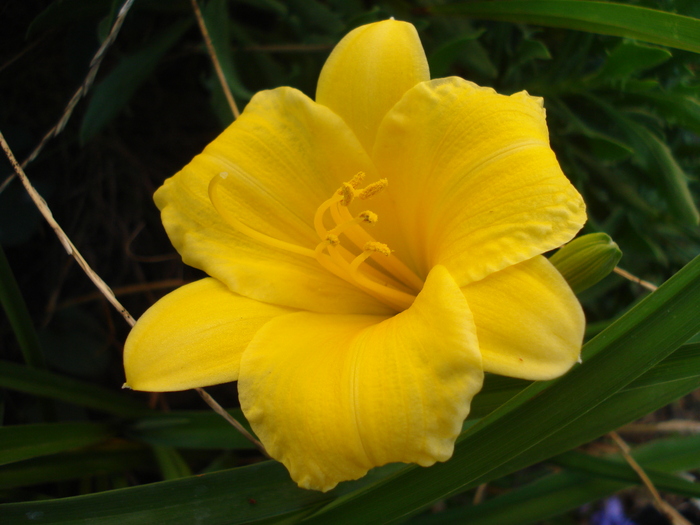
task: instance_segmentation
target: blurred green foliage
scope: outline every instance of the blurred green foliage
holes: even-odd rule
[[[627,38],[566,29],[510,22],[439,13],[449,3],[436,0],[209,0],[200,4],[225,76],[241,110],[256,91],[289,84],[313,97],[318,74],[332,46],[352,28],[392,16],[412,22],[420,33],[434,77],[457,75],[506,94],[524,90],[545,100],[552,144],[563,169],[585,198],[590,220],[582,233],[608,233],[624,253],[619,265],[645,280],[661,284],[700,253],[698,218],[700,158],[700,54]],[[12,270],[0,277],[15,280],[28,307],[18,319],[0,318],[3,363],[0,369],[0,454],[10,462],[0,468],[0,500],[7,502],[57,498],[185,477],[178,489],[185,495],[191,475],[246,465],[260,460],[247,443],[189,392],[149,396],[117,392],[123,381],[120,345],[129,329],[96,293],[41,220],[17,180],[0,192],[0,240]],[[133,314],[139,315],[170,287],[201,275],[183,266],[165,236],[150,195],[233,120],[197,27],[189,0],[136,0],[90,91],[65,128],[26,169],[60,223],[98,273],[111,285]],[[123,2],[116,0],[9,0],[3,8],[0,68],[0,128],[21,161],[56,121],[88,70],[92,56],[106,38]],[[543,506],[528,506],[532,523],[628,486],[626,473],[613,472],[606,484],[578,472],[547,473],[509,495],[512,513],[529,499],[551,502],[546,517]],[[601,331],[647,293],[637,285],[612,274],[581,294],[592,334]],[[526,386],[524,382],[495,378],[476,402],[472,418],[485,416]],[[623,3],[700,18],[700,4],[695,0],[638,0]],[[283,495],[299,506],[285,508],[289,518],[308,512],[328,498],[298,492]],[[246,467],[265,483],[284,483],[286,473],[268,464]],[[700,467],[695,455],[671,468],[641,449],[639,454],[662,473]],[[235,385],[223,385],[212,392],[226,406],[236,406]],[[40,356],[27,359],[27,350],[15,336],[18,325]],[[697,344],[680,357],[683,366],[696,365]],[[669,411],[680,418],[696,407],[690,401]],[[221,483],[248,480],[245,468],[224,479]],[[9,164],[2,162],[0,185],[10,173]],[[500,482],[509,487],[518,480],[511,475]],[[498,512],[497,498],[484,512]],[[456,515],[475,519],[468,509]],[[168,416],[155,408],[174,408]],[[257,505],[240,500],[241,509]],[[456,499],[449,504],[471,509]],[[372,482],[372,477],[345,490]]]

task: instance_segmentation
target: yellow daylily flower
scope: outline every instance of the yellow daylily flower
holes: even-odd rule
[[[238,120],[154,194],[166,231],[185,262],[212,276],[167,294],[141,317],[126,342],[124,359],[128,386],[136,390],[161,391],[181,390],[237,380],[242,409],[270,456],[284,463],[299,486],[326,491],[341,481],[359,478],[373,467],[392,462],[411,462],[426,466],[449,458],[473,397],[481,389],[484,371],[534,380],[554,378],[566,372],[579,358],[584,322],[582,310],[567,283],[542,254],[569,241],[586,221],[583,200],[562,172],[550,147],[542,100],[523,92],[507,97],[459,78],[430,80],[427,61],[414,26],[391,19],[352,30],[335,48],[321,72],[315,102],[291,87],[257,93]]]

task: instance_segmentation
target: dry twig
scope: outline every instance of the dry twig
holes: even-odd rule
[[[700,422],[691,420],[685,420],[677,419],[663,422],[653,423],[635,423],[626,425],[617,430],[622,434],[629,434],[676,433],[688,435],[693,435],[700,434]]]
[[[33,186],[22,169],[35,159],[50,139],[56,136],[64,129],[80,99],[86,95],[93,83],[101,63],[109,46],[114,42],[128,12],[135,0],[125,0],[120,9],[108,36],[93,57],[86,78],[70,100],[57,124],[52,127],[25,161],[20,166],[1,132],[0,133],[0,144],[16,172],[0,184],[0,192],[5,189],[15,176],[18,176],[37,208],[54,231],[67,253],[74,258],[84,272],[93,282],[101,293],[117,310],[131,327],[135,325],[135,320],[117,299],[114,293],[110,288],[88,264],[57,222],[45,201]],[[240,115],[224,76],[196,0],[191,1],[206,45],[218,76],[230,105],[235,118]],[[269,457],[261,443],[256,439],[209,395],[200,388],[195,389],[213,410],[224,418],[256,446],[265,456]]]
[[[55,220],[50,209],[44,200],[33,186],[20,166],[1,132],[0,133],[0,143],[4,151],[28,193],[36,206],[54,231],[67,253],[74,258],[79,265],[106,298],[117,310],[124,318],[131,327],[135,324],[135,320],[121,304],[116,298],[114,294],[107,284],[95,273],[76,248],[60,226]]]
[[[206,403],[218,414],[228,421],[233,426],[246,438],[253,443],[264,456],[268,458],[270,457],[261,442],[259,441],[251,434],[217,402],[202,388],[197,388],[195,389]]]
[[[191,0],[193,10],[203,37],[204,42],[212,62],[219,81],[232,112],[235,120],[239,117],[240,113],[230,90],[219,61],[208,31],[201,11],[196,0]]]
[[[16,172],[36,206],[54,231],[68,254],[72,256],[105,297],[119,312],[130,326],[134,326],[135,320],[116,298],[113,292],[101,278],[95,273],[76,248],[62,229],[55,220],[48,206],[44,200],[31,184],[15,157],[0,131],[0,143],[7,156]],[[212,408],[251,441],[267,456],[261,443],[257,440],[237,421],[220,406],[214,399],[198,387],[197,391]]]
[[[627,271],[622,269],[618,267],[614,267],[614,272],[623,277],[644,287],[653,292],[659,288],[657,286],[647,281],[643,280]]]
[[[630,466],[635,471],[651,494],[658,510],[670,520],[673,525],[691,525],[689,521],[681,515],[678,511],[663,500],[655,487],[643,469],[632,456],[630,453],[630,449],[626,442],[619,436],[617,432],[614,431],[609,434],[620,450],[624,458]]]

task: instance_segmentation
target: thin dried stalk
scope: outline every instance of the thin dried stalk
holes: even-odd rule
[[[135,324],[135,320],[121,304],[116,298],[114,294],[107,284],[95,273],[79,252],[59,225],[55,220],[50,209],[44,200],[32,185],[21,167],[15,157],[1,132],[0,133],[0,143],[4,151],[28,193],[40,212],[54,231],[67,253],[74,258],[79,265],[96,286],[99,290],[124,318],[131,327]]]
[[[55,220],[48,206],[44,200],[31,184],[15,157],[1,132],[0,133],[0,144],[34,203],[54,231],[68,254],[73,257],[86,274],[93,282],[99,290],[124,318],[130,326],[134,326],[135,320],[116,298],[114,293],[100,277],[95,273],[76,248],[62,229]],[[212,408],[251,441],[267,456],[261,443],[254,438],[247,430],[217,403],[209,394],[198,388],[197,391]]]
[[[20,166],[1,132],[0,141],[2,148],[13,166],[15,173],[6,179],[0,186],[0,193],[6,188],[15,176],[19,177],[34,203],[54,231],[67,253],[72,256],[102,294],[117,310],[131,327],[135,325],[135,320],[116,298],[114,293],[110,288],[88,264],[57,222],[45,201],[33,186],[22,169],[35,159],[50,139],[56,136],[64,129],[80,99],[86,95],[93,83],[107,49],[114,42],[128,12],[135,0],[125,0],[121,7],[109,34],[92,59],[86,78],[70,100],[57,124],[51,128],[25,161]],[[192,5],[206,45],[225,94],[235,118],[240,114],[224,76],[196,0],[192,0]],[[255,445],[265,456],[269,457],[261,443],[257,440],[210,396],[204,390],[197,388],[196,390],[209,406],[225,419]]]
[[[195,389],[206,403],[218,414],[228,421],[233,426],[246,438],[255,445],[262,454],[266,457],[270,457],[266,451],[262,443],[259,441],[251,434],[217,402],[202,388],[197,388]]]
[[[614,272],[623,277],[644,287],[653,292],[659,288],[657,286],[647,281],[643,280],[627,271],[617,267],[614,268]]]
[[[677,433],[689,435],[693,435],[700,434],[700,422],[689,420],[670,420],[665,422],[642,424],[636,423],[626,425],[617,430],[619,434],[639,434],[662,433]]]
[[[477,505],[483,502],[486,496],[486,490],[488,486],[486,482],[477,487],[472,503],[473,505]]]
[[[226,80],[208,31],[201,11],[196,0],[191,0],[192,7],[200,29],[206,47],[213,64],[215,71],[231,110],[235,120],[239,117],[240,113]]]
[[[632,456],[628,444],[614,431],[609,434],[620,450],[624,458],[630,466],[637,474],[651,494],[654,500],[657,509],[669,519],[673,525],[693,525],[687,520],[671,506],[662,499],[659,493],[643,469]]]

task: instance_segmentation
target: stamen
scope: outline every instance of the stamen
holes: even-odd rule
[[[342,195],[334,195],[329,199],[328,199],[322,203],[317,210],[314,217],[314,226],[318,236],[325,239],[325,237],[328,233],[323,223],[323,217],[326,211],[331,208],[342,199]]]
[[[386,244],[379,242],[374,241],[370,241],[365,244],[364,249],[365,252],[374,252],[379,253],[388,257],[391,253],[390,248]]]
[[[233,228],[243,234],[253,239],[270,246],[297,254],[313,258],[317,258],[314,250],[295,245],[269,236],[255,230],[244,224],[235,217],[222,202],[220,192],[221,182],[228,177],[228,173],[223,172],[211,179],[208,189],[209,197],[214,207],[221,217]]]
[[[396,256],[393,255],[387,258],[379,258],[374,261],[381,266],[391,275],[397,278],[410,288],[418,291],[422,289],[424,282],[408,267]],[[376,241],[369,233],[362,228],[353,228],[343,233],[357,246],[362,247],[368,242]],[[350,220],[350,215],[347,209],[337,206],[333,206],[330,211],[337,211],[339,217],[337,222]]]
[[[350,265],[350,274],[357,284],[374,292],[380,296],[384,302],[401,310],[409,308],[415,299],[415,296],[387,286],[369,279],[359,271],[359,266],[374,253],[379,253],[386,256],[390,255],[391,251],[387,245],[374,241],[366,243],[363,253],[357,256]]]
[[[358,217],[362,218],[364,221],[372,225],[373,225],[378,221],[378,217],[377,214],[371,211],[368,210],[361,213],[360,213]]]
[[[337,194],[342,196],[342,200],[339,203],[347,207],[352,201],[356,193],[354,187],[349,183],[343,183],[339,189]]]
[[[385,189],[388,185],[388,179],[381,179],[365,187],[364,189],[360,190],[356,193],[357,197],[363,200],[366,200],[376,195]]]
[[[364,181],[365,177],[365,173],[361,171],[360,171],[347,183],[354,188],[356,188]]]
[[[379,220],[376,214],[370,211],[365,211],[360,214],[356,217],[352,219],[346,221],[338,225],[327,233],[338,235],[354,225],[357,225],[363,222],[366,222],[370,224],[374,224]]]

